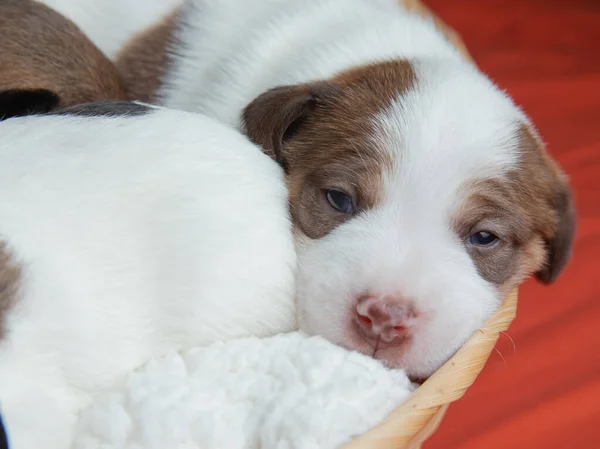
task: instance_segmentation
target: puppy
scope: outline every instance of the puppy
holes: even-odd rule
[[[294,290],[295,252],[282,169],[238,132],[200,115],[154,108],[127,102],[100,102],[58,110],[48,115],[15,118],[0,122],[0,374],[0,409],[12,449],[64,449],[70,447],[72,426],[78,410],[87,404],[92,394],[115,385],[140,364],[167,351],[247,336],[265,337],[295,329]]]
[[[0,119],[36,112],[46,112],[58,107],[99,100],[125,99],[126,95],[114,64],[86,37],[74,23],[42,4],[29,0],[5,0],[0,3],[0,30],[2,37],[0,44]]]
[[[187,0],[181,8],[127,45],[116,63],[125,73],[143,65],[155,78],[140,77],[134,92],[167,107],[204,113],[243,131],[285,169],[298,256],[297,293],[300,329],[376,357],[419,378],[430,376],[499,307],[506,295],[531,274],[545,283],[554,283],[569,259],[575,226],[574,207],[566,177],[548,154],[530,119],[437,29],[434,21],[399,7],[396,0]],[[124,73],[124,79],[137,79]]]

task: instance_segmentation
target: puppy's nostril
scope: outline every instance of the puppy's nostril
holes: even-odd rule
[[[373,323],[371,319],[369,317],[362,315],[359,313],[357,313],[357,317],[360,323],[362,324],[370,327]]]

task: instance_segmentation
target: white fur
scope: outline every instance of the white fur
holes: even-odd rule
[[[36,0],[52,8],[74,22],[101,51],[110,59],[114,59],[124,44],[133,36],[167,15],[185,0]]]
[[[374,427],[411,393],[412,388],[404,372],[388,370],[371,358],[355,353],[350,353],[318,337],[307,338],[298,332],[265,339],[247,339],[174,353],[153,361],[129,377],[125,386],[97,397],[89,408],[84,411],[77,430],[73,449],[163,449],[167,448],[204,449],[334,449]]]
[[[494,312],[500,301],[498,288],[481,278],[464,244],[452,230],[451,218],[465,199],[459,187],[478,178],[502,178],[505,171],[516,166],[519,159],[515,137],[519,122],[526,122],[525,116],[487,78],[466,62],[436,29],[433,22],[396,6],[395,1],[349,0],[188,0],[184,9],[184,19],[176,34],[181,42],[166,77],[161,93],[162,103],[170,107],[202,112],[239,128],[242,110],[263,91],[276,86],[326,79],[353,67],[391,59],[409,59],[416,73],[415,85],[373,120],[376,131],[370,138],[394,163],[380,186],[384,200],[377,208],[350,220],[320,240],[298,239],[299,270],[297,284],[301,329],[325,336],[337,343],[371,353],[373,349],[357,336],[353,326],[356,302],[361,295],[400,296],[414,302],[421,316],[412,343],[378,351],[376,356],[407,369],[411,375],[428,376],[444,361]]]
[[[0,407],[13,449],[64,449],[69,441],[75,412],[89,401],[90,395],[113,386],[150,357],[182,348],[248,336],[263,337],[295,329],[293,290],[295,256],[282,173],[278,166],[237,132],[200,115],[164,110],[152,110],[146,116],[121,118],[29,117],[0,122],[0,239],[8,244],[15,260],[22,265],[21,298],[7,316],[7,335],[0,343]]]

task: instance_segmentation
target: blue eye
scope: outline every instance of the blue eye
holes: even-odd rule
[[[347,214],[351,214],[353,211],[353,207],[352,200],[349,196],[342,192],[335,190],[328,190],[326,195],[329,203],[333,208],[342,213]]]
[[[471,235],[468,240],[470,244],[477,246],[483,246],[483,247],[492,245],[498,241],[498,237],[492,233],[487,231],[481,231]]]

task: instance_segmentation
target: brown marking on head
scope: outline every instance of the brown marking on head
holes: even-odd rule
[[[486,179],[475,181],[464,187],[468,193],[468,199],[454,218],[454,229],[465,242],[472,233],[483,231],[491,232],[499,237],[499,241],[490,247],[469,246],[469,252],[482,277],[497,286],[502,295],[508,294],[527,277],[533,274],[544,283],[553,283],[569,260],[575,228],[575,215],[570,191],[565,178],[558,166],[549,156],[540,140],[531,128],[524,124],[518,130],[519,150],[521,161],[518,169],[510,171],[503,179]]]
[[[29,0],[5,0],[0,3],[0,29],[2,34],[0,42],[0,114],[6,117],[12,115],[23,115],[33,112],[45,112],[59,106],[67,106],[96,100],[125,99],[125,94],[115,67],[101,52],[80,30],[75,24],[43,4]]]
[[[6,246],[6,242],[0,241],[0,340],[6,335],[6,319],[9,312],[14,306],[18,299],[18,295],[21,277],[21,267],[14,262]]]
[[[116,65],[124,84],[125,90],[129,99],[147,102],[153,102],[157,91],[161,86],[162,78],[166,71],[169,61],[169,50],[174,43],[174,33],[179,17],[179,8],[156,24],[133,37],[118,54],[116,60]]]
[[[381,199],[381,178],[393,163],[386,152],[373,139],[373,119],[415,83],[415,72],[409,62],[398,60],[354,68],[326,81],[294,86],[285,86],[272,89],[259,96],[244,111],[243,118],[246,134],[286,169],[291,208],[296,230],[313,239],[321,238],[349,218],[350,214],[341,213],[332,208],[327,201],[326,192],[331,189],[344,192],[352,199],[355,213],[374,207]]]

